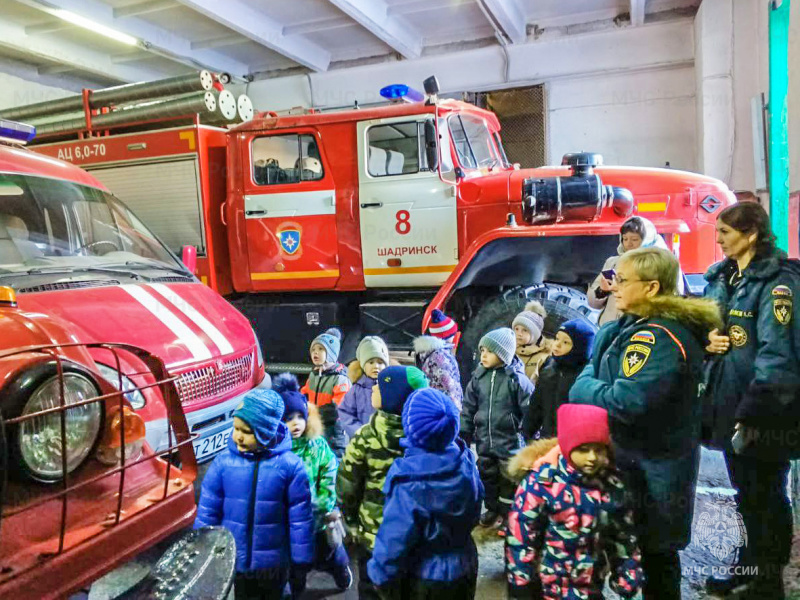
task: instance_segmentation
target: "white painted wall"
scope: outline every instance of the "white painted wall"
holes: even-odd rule
[[[9,74],[0,72],[0,109],[20,106],[57,99],[69,95],[74,95],[74,91],[45,85]]]
[[[548,91],[549,162],[558,162],[563,153],[585,149],[603,153],[607,163],[628,164],[638,166],[662,166],[668,161],[676,168],[697,169],[695,125],[694,48],[692,19],[680,19],[637,27],[615,27],[567,36],[545,35],[535,41],[509,47],[507,58],[501,47],[493,46],[456,53],[424,57],[414,61],[391,62],[301,76],[264,80],[251,83],[246,88],[258,110],[284,111],[297,106],[313,106],[324,109],[380,102],[379,88],[392,83],[406,83],[420,87],[423,80],[431,74],[437,74],[443,93],[492,90],[545,83]]]

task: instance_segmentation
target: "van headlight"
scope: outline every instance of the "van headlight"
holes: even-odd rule
[[[32,477],[42,481],[56,481],[63,477],[62,462],[61,413],[57,411],[21,422],[18,441],[21,461]],[[99,435],[102,421],[102,409],[100,401],[65,410],[64,414],[66,434],[65,448],[66,452],[66,469],[69,474],[80,466],[94,447]],[[61,406],[59,377],[53,376],[36,388],[24,405],[21,416],[32,414]],[[94,381],[81,374],[66,371],[63,375],[65,405],[71,405],[98,397],[99,393]]]
[[[144,396],[134,383],[126,376],[122,374],[122,391],[125,392],[124,396],[128,401],[133,409],[138,410],[143,408],[146,403]],[[115,369],[101,363],[97,363],[98,370],[103,376],[115,389],[119,390],[118,386],[120,378],[119,372]]]
[[[263,354],[260,342],[254,328],[253,331],[257,352],[257,356],[259,371],[264,365],[264,361]]]

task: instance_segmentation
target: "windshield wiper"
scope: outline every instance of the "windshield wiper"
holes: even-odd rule
[[[162,263],[145,262],[137,261],[128,261],[121,265],[110,265],[110,268],[126,267],[132,269],[146,269],[165,270],[191,279],[194,276],[187,270],[169,266]]]
[[[25,271],[15,272],[0,273],[0,278],[5,278],[25,276],[46,275],[70,274],[90,272],[98,272],[116,276],[126,276],[138,280],[142,279],[140,275],[129,270],[100,267],[65,267],[53,266],[51,267],[37,267],[29,269]]]

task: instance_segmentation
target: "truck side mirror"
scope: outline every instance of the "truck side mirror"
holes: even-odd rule
[[[435,172],[438,168],[438,137],[435,124],[433,120],[427,120],[424,125],[425,147],[428,169]]]
[[[193,274],[195,274],[197,266],[197,251],[196,247],[189,245],[182,247],[182,255],[181,259],[185,267]]]

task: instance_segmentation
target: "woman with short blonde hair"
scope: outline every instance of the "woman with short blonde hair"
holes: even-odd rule
[[[645,599],[679,599],[681,574],[678,552],[689,543],[693,511],[694,490],[699,466],[700,414],[698,395],[707,334],[720,324],[719,312],[713,301],[677,296],[678,261],[668,250],[648,246],[627,252],[618,261],[611,288],[617,309],[622,313],[618,320],[606,323],[597,334],[593,358],[576,381],[569,394],[570,402],[595,405],[606,409],[617,466],[633,496],[644,571],[647,578],[643,593]]]

